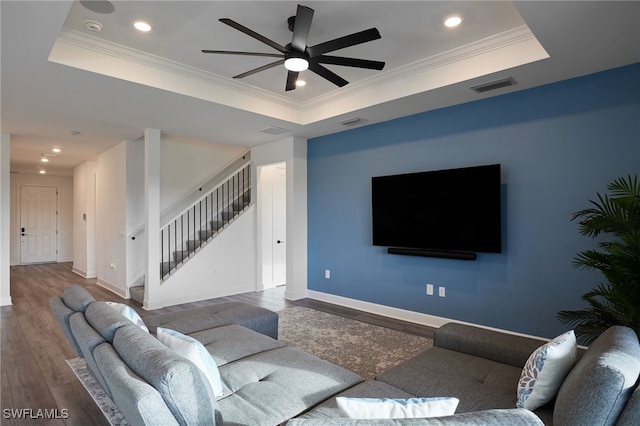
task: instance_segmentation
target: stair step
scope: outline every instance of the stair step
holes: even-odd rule
[[[187,250],[191,252],[195,251],[198,248],[202,245],[202,241],[200,240],[188,240],[186,243]]]
[[[144,295],[145,289],[144,285],[140,285],[142,286],[134,286],[129,288],[130,297],[141,304],[145,303],[144,302]]]
[[[174,269],[177,263],[173,262],[164,262],[160,264],[161,277],[162,277],[170,273],[172,269]]]
[[[174,262],[177,264],[183,261],[190,256],[190,255],[193,251],[194,250],[188,251],[190,250],[185,250],[183,251],[177,251],[173,252],[173,254]]]
[[[209,230],[205,230],[203,231],[198,231],[200,240],[205,241],[209,239],[212,235],[216,233],[216,232]]]

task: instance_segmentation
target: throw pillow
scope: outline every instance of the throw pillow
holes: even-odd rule
[[[381,398],[357,398],[337,397],[336,401],[341,414],[343,416],[354,419],[391,419],[414,418],[424,418],[453,415],[459,402],[458,398],[447,397],[425,398],[395,399]]]
[[[215,396],[222,397],[224,393],[222,382],[219,371],[215,362],[202,343],[191,337],[170,329],[157,327],[157,339],[168,347],[195,364],[203,373],[209,382]]]
[[[525,365],[518,383],[516,407],[534,410],[547,403],[555,397],[564,379],[574,365],[577,354],[577,345],[574,331],[572,330],[557,337],[548,343],[542,346],[532,353]]]
[[[132,308],[124,304],[115,302],[106,302],[107,304],[119,313],[131,321],[140,328],[148,333],[149,331],[142,319],[136,311]]]

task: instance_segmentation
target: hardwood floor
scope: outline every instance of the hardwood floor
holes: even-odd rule
[[[143,319],[149,316],[227,301],[241,301],[276,311],[296,306],[303,306],[427,337],[433,337],[433,328],[404,322],[322,302],[306,299],[293,302],[284,299],[284,288],[277,288],[261,292],[255,292],[175,306],[147,312],[134,300],[125,300],[96,284],[95,279],[86,280],[73,273],[70,263],[12,266],[10,271],[12,306],[0,307],[1,362],[0,425],[109,425],[103,415],[64,360],[77,357],[68,344],[49,307],[49,298],[61,295],[65,287],[71,284],[78,284],[84,287],[98,300],[119,301],[135,308]],[[48,414],[57,414],[56,419],[49,419],[39,410],[48,410]],[[22,419],[11,418],[11,410],[27,417]]]

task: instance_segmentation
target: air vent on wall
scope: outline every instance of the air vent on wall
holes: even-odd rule
[[[478,93],[481,93],[505,87],[511,86],[517,84],[515,80],[511,77],[501,79],[481,84],[471,87],[471,89]]]
[[[273,135],[277,135],[285,133],[290,131],[289,129],[281,128],[273,126],[270,126],[270,127],[260,130],[260,132],[269,134]]]
[[[339,124],[346,126],[353,126],[361,124],[367,122],[367,120],[359,117],[354,117],[356,118],[352,118],[339,122]]]

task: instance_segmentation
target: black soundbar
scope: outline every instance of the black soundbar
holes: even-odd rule
[[[420,249],[404,248],[388,248],[388,253],[391,254],[405,255],[416,256],[440,258],[463,260],[477,260],[477,254],[470,252],[462,252],[439,250]]]

